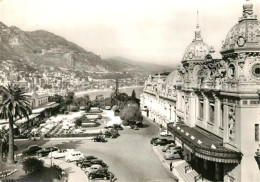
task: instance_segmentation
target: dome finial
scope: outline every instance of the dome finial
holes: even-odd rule
[[[250,0],[246,0],[246,1],[243,6],[243,17],[241,17],[239,21],[248,20],[255,20],[258,18],[256,17],[258,16],[254,15],[253,10],[253,5]]]
[[[193,40],[202,40],[201,33],[199,26],[199,13],[197,10],[197,23],[195,33],[195,39]]]

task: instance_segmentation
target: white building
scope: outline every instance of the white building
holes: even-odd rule
[[[164,82],[153,77],[149,77],[146,83],[141,99],[141,104],[144,114],[153,120],[167,127],[168,129],[182,145],[184,149],[184,159],[200,174],[206,179],[210,181],[244,182],[260,182],[260,157],[256,157],[256,152],[259,148],[260,103],[260,23],[253,11],[253,4],[247,2],[243,7],[243,15],[237,24],[231,28],[227,35],[220,53],[216,52],[203,41],[198,24],[195,31],[195,37],[191,44],[186,48],[181,66],[167,77]]]

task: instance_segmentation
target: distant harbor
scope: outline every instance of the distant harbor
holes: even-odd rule
[[[110,89],[105,89],[107,90],[89,90],[77,92],[76,91],[75,96],[79,97],[84,95],[87,94],[88,94],[91,100],[95,99],[96,96],[101,94],[105,97],[109,97],[110,95],[114,90]],[[136,93],[136,97],[139,98],[140,98],[140,94],[141,94],[143,90],[143,86],[132,86],[130,87],[125,87],[119,88],[119,92],[123,92],[129,95],[131,95],[131,94],[134,89]]]

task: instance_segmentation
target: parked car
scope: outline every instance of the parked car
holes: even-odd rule
[[[132,124],[131,123],[130,128],[135,130],[139,130],[139,128],[136,124]]]
[[[159,137],[155,137],[151,139],[150,144],[153,144],[155,140],[156,141],[158,138],[159,140]]]
[[[93,156],[84,156],[84,159],[82,160],[78,160],[76,161],[76,165],[80,167],[83,162],[89,162],[94,159],[97,159],[97,157]]]
[[[15,134],[14,139],[27,139],[31,136],[28,134],[21,134],[20,135],[16,135]]]
[[[105,139],[106,138],[101,135],[99,135],[94,137],[90,140],[93,140],[95,142],[107,142],[107,140]]]
[[[91,167],[93,164],[89,161],[85,161],[81,163],[79,167],[81,168],[81,170],[85,171],[85,169]]]
[[[107,164],[103,162],[104,161],[99,159],[95,159],[90,161],[92,165],[93,164],[98,164],[102,166],[104,168],[108,168],[108,165]]]
[[[167,153],[167,151],[178,150],[176,151],[181,152],[183,150],[182,147],[177,145],[178,146],[173,147],[169,147],[166,151]]]
[[[165,145],[162,149],[163,152],[165,152],[171,147],[175,147],[176,146],[175,142],[174,144],[169,144]]]
[[[36,156],[37,155],[40,157],[46,156],[51,152],[56,151],[59,149],[56,147],[48,147],[43,149],[42,149],[36,152]]]
[[[107,168],[103,168],[101,165],[95,164],[96,165],[92,165],[92,166],[85,169],[85,173],[88,175],[90,173],[94,171],[101,170],[107,170]]]
[[[174,145],[175,141],[174,140],[164,139],[158,139],[156,140],[155,140],[153,144],[154,146],[158,145],[163,146],[168,144],[172,144],[173,143]]]
[[[51,152],[48,154],[48,158],[55,158],[53,159],[57,158],[61,158],[66,156],[75,151],[74,149],[62,149],[60,150],[56,150],[58,151]]]
[[[69,154],[70,155],[65,156],[65,161],[68,162],[79,160],[83,160],[84,158],[84,154],[78,151],[76,151]]]
[[[172,136],[170,133],[169,134],[167,130],[165,130],[159,133],[161,134],[159,135],[164,136]]]
[[[123,127],[119,124],[114,124],[113,127],[114,129],[119,130],[123,130]]]
[[[22,152],[23,155],[25,156],[32,155],[36,155],[36,152],[42,149],[42,147],[36,145],[32,145],[30,146],[26,149],[23,151]]]
[[[180,155],[179,155],[177,150],[170,150],[172,151],[168,151],[163,155],[164,159],[169,160],[171,160],[181,158]]]
[[[96,179],[98,178],[106,180],[109,179],[113,179],[114,177],[114,175],[110,172],[109,172],[106,170],[99,170],[91,172],[88,174],[89,179]]]
[[[112,135],[111,131],[108,130],[104,132],[104,134],[106,138],[110,138]]]
[[[111,138],[116,138],[121,135],[119,134],[118,130],[114,129],[109,130],[111,131],[111,136],[112,134]]]

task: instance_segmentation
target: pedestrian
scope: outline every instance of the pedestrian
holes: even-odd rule
[[[170,163],[170,171],[172,171],[173,167],[172,169],[173,165],[172,167],[172,160]]]

